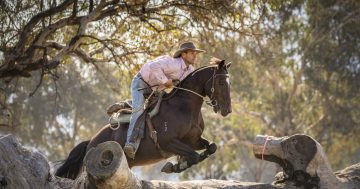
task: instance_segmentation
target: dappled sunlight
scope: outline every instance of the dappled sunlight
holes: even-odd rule
[[[255,160],[251,151],[254,137],[259,134],[280,136],[287,136],[299,133],[306,134],[320,142],[328,155],[331,166],[336,170],[360,161],[360,64],[359,45],[360,33],[359,4],[356,0],[314,1],[219,1],[157,1],[46,1],[32,0],[18,1],[4,0],[0,4],[0,135],[15,134],[25,144],[42,150],[50,161],[63,159],[74,146],[94,136],[109,120],[105,107],[131,97],[130,83],[143,64],[161,55],[173,55],[181,42],[194,41],[199,48],[206,51],[195,61],[194,68],[208,66],[212,56],[232,62],[226,84],[230,84],[232,112],[224,117],[208,106],[202,106],[201,111],[205,121],[204,137],[217,144],[217,151],[204,161],[180,174],[159,174],[164,162],[132,170],[143,179],[161,179],[174,181],[196,179],[234,179],[270,183],[279,166]]]

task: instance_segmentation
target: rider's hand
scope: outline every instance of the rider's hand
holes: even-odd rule
[[[172,83],[173,81],[173,85],[175,85],[175,86],[179,84],[180,82],[180,80],[173,80]]]
[[[173,84],[172,80],[169,79],[165,84],[164,82],[164,86],[167,88],[171,88],[173,85]]]

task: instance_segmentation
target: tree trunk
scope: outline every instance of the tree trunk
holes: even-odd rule
[[[85,188],[96,188],[107,189],[122,188],[141,189],[141,183],[139,179],[133,174],[129,168],[126,157],[123,152],[121,147],[118,143],[113,141],[108,142],[102,143],[96,147],[89,150],[84,159],[84,162],[86,174],[85,178],[83,182],[85,181]]]
[[[86,168],[85,167],[86,176],[81,179],[84,184],[79,188],[84,187],[84,188],[119,189],[123,189],[127,188],[132,189],[147,189],[190,188],[223,188],[256,189],[266,189],[277,188],[267,184],[253,183],[222,180],[204,180],[180,182],[160,181],[140,181],[131,171],[128,166],[126,158],[121,147],[117,142],[110,141],[98,145],[96,148],[92,148],[86,155],[84,160]]]
[[[77,180],[73,180],[56,177],[50,172],[50,166],[46,158],[39,152],[29,150],[21,146],[17,139],[10,134],[5,136],[0,136],[0,189],[8,189],[19,188],[26,189],[30,188],[49,189],[94,189],[98,188],[105,189],[109,188],[114,189],[162,189],[169,188],[173,189],[194,188],[220,188],[224,189],[228,188],[249,189],[269,189],[286,188],[290,189],[295,187],[274,186],[269,184],[242,182],[231,180],[204,180],[177,182],[165,181],[145,181],[138,178],[130,171],[123,151],[119,144],[115,142],[107,142],[99,145],[88,152],[84,160],[85,167],[83,173]]]
[[[73,181],[68,179],[57,178],[50,173],[50,166],[46,158],[40,153],[36,151],[31,151],[21,146],[18,140],[14,136],[10,135],[0,136],[0,189],[31,189],[35,188],[54,189],[70,189],[73,185]]]

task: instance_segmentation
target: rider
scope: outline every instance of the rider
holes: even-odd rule
[[[153,90],[160,91],[173,86],[172,80],[182,80],[190,73],[194,70],[193,66],[195,62],[197,54],[201,52],[205,52],[204,50],[198,49],[195,46],[193,42],[185,42],[180,45],[178,50],[174,53],[173,57],[167,56],[167,55],[158,57],[151,61],[144,64],[141,69],[139,73],[136,74],[132,81],[131,86],[133,112],[130,120],[126,143],[124,148],[124,152],[126,153],[129,158],[134,158],[138,145],[135,144],[135,141],[132,141],[131,137],[136,121],[143,112],[144,111],[143,107],[145,100],[143,93],[144,90],[137,90],[140,88],[145,88],[151,85]]]

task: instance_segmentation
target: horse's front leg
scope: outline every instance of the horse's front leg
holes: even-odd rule
[[[168,162],[165,164],[161,171],[167,173],[171,173],[176,172],[174,173],[179,173],[190,167],[195,164],[197,164],[200,160],[200,155],[189,146],[186,144],[177,139],[172,139],[166,146],[162,146],[162,148],[166,151],[168,151],[184,157],[184,161],[181,161],[174,165],[172,163]]]
[[[211,142],[206,139],[202,137],[201,136],[197,143],[197,147],[194,149],[197,150],[207,149],[200,154],[199,162],[203,161],[205,159],[211,155],[211,154],[215,153],[217,149],[217,145],[213,142]]]

